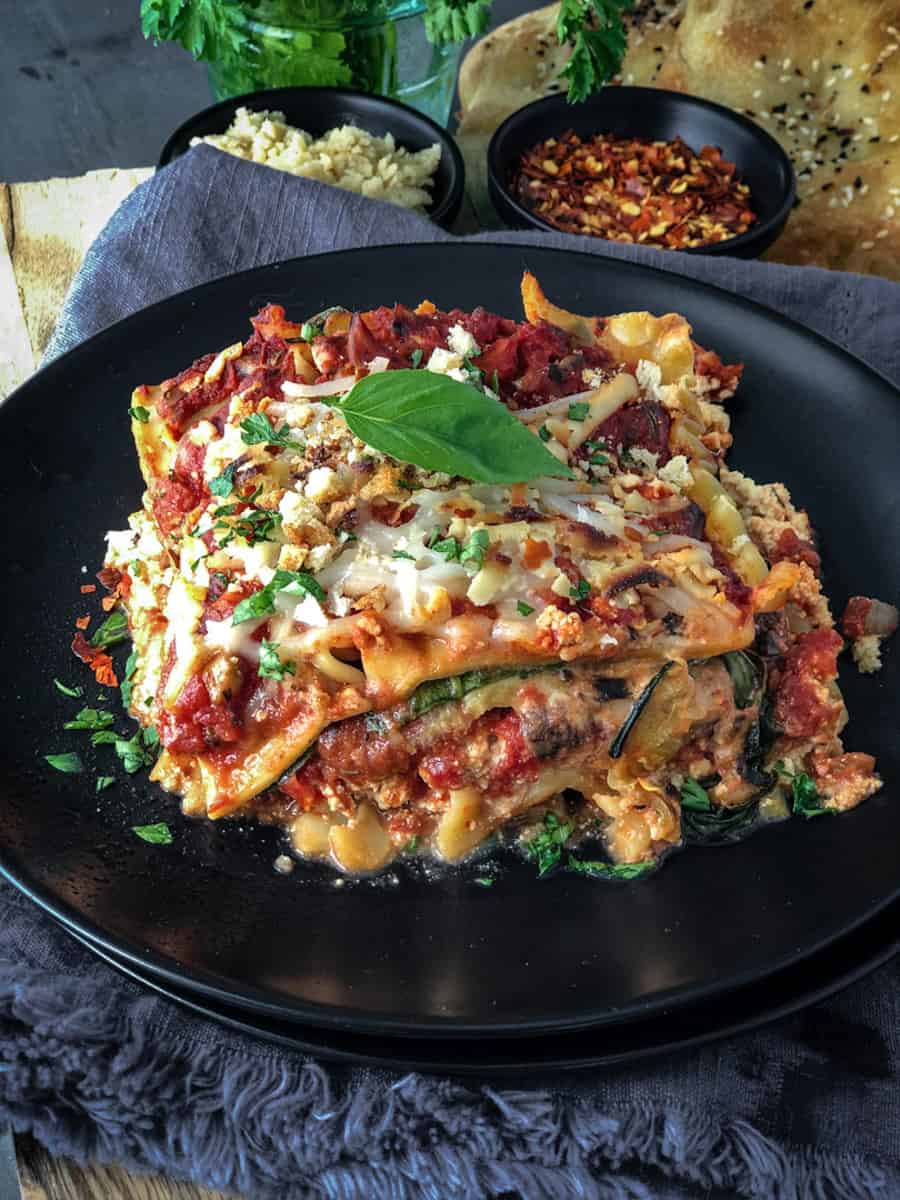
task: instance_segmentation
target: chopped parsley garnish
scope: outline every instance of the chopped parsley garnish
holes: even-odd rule
[[[259,591],[241,601],[235,608],[232,617],[232,624],[237,625],[245,621],[262,617],[274,612],[276,595],[282,592],[291,595],[311,595],[321,603],[325,600],[325,591],[314,577],[304,572],[294,572],[278,569],[269,584]]]
[[[492,374],[491,386],[494,393],[499,396],[500,392],[500,384],[498,371],[496,368]]]
[[[779,775],[790,782],[792,797],[792,814],[809,819],[821,815],[832,813],[836,810],[826,807],[822,802],[823,798],[817,790],[811,777],[805,773],[794,774],[787,770],[783,761],[779,760],[774,766]]]
[[[55,769],[63,773],[74,774],[83,773],[84,767],[81,758],[76,752],[69,752],[67,753],[44,755],[45,761]]]
[[[147,423],[150,416],[149,410],[145,407],[137,405],[129,408],[129,413],[133,418],[141,423]]]
[[[640,862],[615,864],[600,860],[589,861],[577,859],[570,854],[567,860],[567,867],[572,870],[595,877],[602,877],[629,880],[640,877],[655,869],[657,863],[653,860],[645,860]]]
[[[134,774],[145,767],[151,766],[155,761],[158,752],[159,740],[156,730],[152,726],[138,730],[131,739],[114,734],[110,737],[105,731],[92,736],[92,743],[97,744],[111,743],[128,774]]]
[[[195,572],[199,564],[203,561],[210,556],[208,552],[201,555],[192,561],[189,565],[191,572]]]
[[[542,442],[547,443],[551,438],[550,432],[545,425],[541,425],[538,430],[538,436]]]
[[[282,524],[282,515],[276,510],[252,508],[248,511],[243,511],[234,521],[217,520],[214,526],[216,530],[226,530],[225,534],[217,540],[221,548],[225,547],[238,536],[251,546],[261,542],[273,540],[271,535]],[[224,516],[232,516],[235,505],[228,505],[216,511],[216,515],[227,509],[232,511],[225,512]]]
[[[209,488],[211,494],[223,498],[229,495],[232,491],[234,479],[234,475],[237,465],[236,461],[230,464],[222,473],[210,481]]]
[[[54,677],[53,681],[54,685],[59,692],[71,698],[81,698],[83,695],[83,689],[80,685],[73,688],[67,686]]]
[[[392,559],[403,559],[412,561],[416,561],[415,556],[404,551],[396,549],[392,550]]]
[[[423,352],[421,348],[417,348],[412,351],[410,358],[411,364],[414,369],[419,367],[423,358]]]
[[[545,816],[542,830],[523,843],[525,851],[530,858],[536,862],[538,869],[538,875],[542,876],[558,864],[561,858],[563,848],[573,830],[573,825],[568,822],[561,822],[555,812],[548,812]]]
[[[305,342],[311,342],[315,337],[323,335],[323,327],[314,322],[308,321],[301,324],[300,335]]]
[[[414,853],[419,844],[420,840],[419,836],[413,835],[403,847],[402,853],[409,854]]]
[[[96,792],[102,792],[115,784],[115,777],[111,776],[100,776],[96,779],[95,788]]]
[[[293,675],[296,671],[296,663],[282,660],[279,655],[277,642],[262,641],[261,646],[258,672],[261,677],[283,680],[286,675]]]
[[[712,805],[708,793],[697,781],[691,778],[685,778],[681,788],[680,796],[682,808],[691,811],[711,811]]]
[[[483,567],[485,551],[489,544],[489,535],[487,529],[481,529],[473,532],[462,546],[459,555],[460,562],[475,573]]]
[[[523,601],[517,601],[517,611],[521,616],[526,617],[530,615],[534,612],[534,608]]]
[[[581,578],[576,585],[570,588],[570,597],[580,602],[586,599],[590,595],[591,589],[591,585],[585,580]]]
[[[132,831],[145,842],[156,845],[168,845],[173,843],[173,836],[167,824],[163,822],[152,824],[132,827]]]
[[[475,884],[483,888],[489,888],[493,886],[495,881],[493,878],[487,877],[477,877],[473,880]]]
[[[114,646],[127,639],[129,635],[127,618],[122,610],[113,610],[99,628],[95,631],[90,640],[91,646],[104,649]]]
[[[589,414],[590,408],[590,404],[586,401],[569,403],[568,410],[568,419],[577,422],[583,422]]]
[[[426,543],[426,547],[444,556],[447,561],[458,561],[460,556],[460,545],[453,537],[441,538],[439,529],[435,528]]]
[[[63,728],[69,730],[95,731],[109,728],[115,721],[114,714],[101,710],[85,707],[78,712],[75,719],[65,722]]]
[[[300,450],[306,449],[304,443],[291,438],[289,434],[289,427],[285,425],[276,430],[266,414],[257,412],[251,415],[241,422],[240,428],[242,441],[248,445],[260,444]]]

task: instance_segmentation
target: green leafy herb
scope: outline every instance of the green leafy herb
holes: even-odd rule
[[[134,406],[129,409],[129,413],[133,418],[141,423],[147,423],[150,416],[150,412],[146,407],[140,406]]]
[[[502,679],[518,676],[524,679],[541,672],[559,669],[554,666],[540,666],[536,667],[488,668],[477,669],[451,677],[428,681],[419,685],[406,702],[406,721],[414,720],[437,705],[461,699],[472,692]]]
[[[616,759],[621,756],[626,741],[633,727],[651,698],[655,690],[667,672],[674,664],[670,661],[662,666],[651,679],[635,700],[626,718],[612,742],[609,751],[610,758]]]
[[[247,620],[256,619],[274,612],[276,595],[283,592],[292,595],[311,595],[320,602],[325,601],[325,592],[319,583],[310,575],[304,572],[296,572],[277,570],[269,584],[259,591],[241,601],[235,608],[232,617],[232,624],[237,625]]]
[[[152,824],[132,827],[132,831],[140,838],[146,842],[156,845],[168,845],[173,843],[173,836],[167,824],[163,822]]]
[[[235,470],[237,466],[237,462],[232,462],[223,472],[210,481],[209,485],[209,489],[212,495],[224,498],[230,494],[232,490]]]
[[[315,337],[322,335],[323,331],[322,326],[310,321],[302,323],[300,334],[301,338],[308,343],[312,341]]]
[[[731,679],[736,708],[744,709],[756,703],[765,686],[766,672],[763,660],[746,651],[726,652],[722,657]]]
[[[474,573],[483,568],[485,551],[490,543],[489,535],[487,529],[481,529],[473,532],[461,548],[459,559],[461,563]]]
[[[423,352],[421,348],[417,348],[412,351],[410,358],[413,370],[414,369],[419,367],[423,358]]]
[[[590,456],[589,461],[590,465],[602,466],[608,464],[609,460],[608,456],[602,453],[598,453]]]
[[[470,37],[476,37],[485,32],[489,24],[491,7],[490,0],[426,0],[424,19],[427,36],[432,43],[436,45],[463,41]]]
[[[127,617],[123,611],[117,609],[112,611],[100,627],[95,631],[90,640],[91,646],[105,649],[114,646],[127,639],[129,635]]]
[[[537,863],[538,875],[542,876],[558,864],[562,854],[562,849],[573,831],[573,825],[568,822],[561,822],[555,813],[549,812],[545,815],[543,827],[538,833],[522,843],[528,856]]]
[[[624,880],[630,880],[644,876],[657,868],[656,860],[645,860],[640,862],[615,864],[600,860],[580,860],[569,854],[567,861],[567,867],[580,873],[596,877],[614,878]]]
[[[583,422],[589,414],[590,405],[587,401],[570,403],[568,407],[568,419],[577,422]]]
[[[517,601],[517,611],[521,616],[526,617],[530,615],[534,612],[534,608],[523,601]]]
[[[59,692],[71,698],[79,698],[83,696],[83,689],[80,685],[73,688],[67,686],[54,677],[53,681],[54,685]]]
[[[65,722],[63,728],[67,730],[82,730],[93,731],[109,728],[115,721],[114,714],[101,710],[85,707],[80,710],[75,719]]]
[[[44,755],[45,761],[55,769],[63,773],[72,774],[77,774],[83,772],[84,768],[81,758],[76,752],[69,752],[67,753]]]
[[[500,393],[500,383],[498,371],[499,370],[495,369],[492,373],[491,386],[494,393],[499,397]]]
[[[499,400],[495,400],[469,385],[431,371],[394,370],[369,375],[358,381],[347,395],[330,401],[342,414],[352,433],[370,446],[400,461],[485,483],[526,482],[544,476],[573,478],[571,470],[552,456]]]
[[[115,777],[111,776],[100,776],[96,779],[95,788],[96,792],[102,792],[115,784]]]
[[[415,556],[404,551],[395,549],[392,552],[392,559],[403,559],[412,561],[416,561]]]
[[[420,838],[417,836],[412,836],[403,847],[402,853],[407,854],[413,854],[419,845]]]
[[[712,804],[706,790],[695,780],[689,777],[684,780],[681,789],[681,806],[683,810],[709,812],[712,808]]]
[[[549,442],[551,438],[550,432],[546,425],[542,424],[538,430],[538,436],[543,443]]]
[[[264,541],[273,540],[272,535],[282,522],[281,512],[269,509],[259,509],[251,508],[240,513],[236,519],[228,521],[220,519],[215,522],[214,529],[227,531],[218,538],[219,546],[225,548],[235,537],[239,537],[252,546]],[[224,514],[231,517],[236,505],[223,506],[229,511]],[[220,508],[217,513],[224,511]]]
[[[441,538],[439,529],[435,528],[426,543],[426,547],[440,554],[448,561],[458,561],[460,557],[460,543],[452,537]]]
[[[632,0],[562,0],[557,20],[557,38],[560,45],[568,43],[573,47],[571,56],[561,74],[568,82],[568,100],[572,103],[584,101],[620,69],[627,43],[622,14],[632,8]]]
[[[277,643],[266,641],[262,641],[261,646],[258,672],[261,677],[282,680],[288,675],[294,675],[296,671],[296,664],[289,661],[283,661],[279,656]]]
[[[301,450],[305,448],[304,443],[291,438],[287,424],[276,430],[266,414],[257,412],[252,414],[241,422],[241,440],[248,445],[261,444]]]
[[[737,807],[710,807],[709,811],[683,807],[681,816],[683,837],[690,843],[713,843],[734,841],[745,835],[755,822],[758,811],[758,798]]]
[[[486,877],[477,877],[473,880],[475,884],[483,888],[489,888],[493,886],[495,882],[494,878]]]
[[[589,583],[585,580],[581,578],[575,586],[570,587],[570,597],[580,602],[586,599],[590,595],[591,587]]]
[[[134,774],[144,768],[152,765],[156,759],[159,742],[158,734],[152,726],[139,730],[132,738],[116,737],[113,743],[116,752],[128,774]],[[97,744],[101,739],[96,733],[92,739]]]
[[[779,760],[775,765],[775,770],[784,778],[790,782],[792,797],[792,810],[793,814],[809,819],[820,815],[833,814],[836,810],[826,807],[822,802],[822,797],[816,788],[812,778],[806,773],[790,773],[783,762]]]

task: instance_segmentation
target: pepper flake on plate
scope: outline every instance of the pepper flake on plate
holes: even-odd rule
[[[512,180],[512,192],[531,212],[564,232],[585,234],[627,243],[642,243],[676,250],[719,242],[746,232],[756,220],[748,186],[737,179],[736,165],[725,160],[717,147],[705,146],[697,153],[680,138],[669,141],[649,141],[598,134],[582,139],[570,129],[558,138],[547,139],[524,154]]]

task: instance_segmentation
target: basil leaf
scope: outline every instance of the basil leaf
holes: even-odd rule
[[[106,648],[114,646],[127,639],[129,635],[127,618],[124,612],[118,609],[112,611],[102,625],[95,631],[90,640],[91,646],[98,648]]]
[[[72,774],[77,774],[82,772],[84,768],[81,758],[77,753],[73,752],[68,753],[44,755],[45,761],[55,769],[63,773]]]
[[[611,863],[601,860],[579,860],[570,854],[566,864],[568,868],[593,877],[602,877],[629,880],[641,877],[656,869],[658,863],[654,860],[647,860],[635,863]]]
[[[83,695],[83,689],[80,685],[72,688],[65,685],[55,677],[53,680],[54,685],[59,692],[71,698],[81,698]]]
[[[166,823],[161,822],[148,825],[132,827],[132,831],[140,838],[146,842],[156,845],[168,845],[173,843],[173,836],[171,831]]]
[[[352,433],[371,447],[399,461],[485,483],[525,482],[544,476],[574,478],[572,471],[553,457],[504,405],[469,385],[431,371],[395,370],[369,375],[358,381],[345,397],[331,402],[343,415]]]

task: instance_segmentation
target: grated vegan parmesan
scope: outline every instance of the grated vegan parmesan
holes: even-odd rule
[[[397,145],[391,133],[379,137],[351,125],[344,125],[330,130],[319,138],[286,123],[284,114],[277,111],[253,111],[241,106],[225,134],[192,139],[191,146],[205,143],[235,156],[369,197],[413,209],[424,210],[431,200],[430,192],[441,155],[441,147],[438,143],[419,151],[412,151]]]

